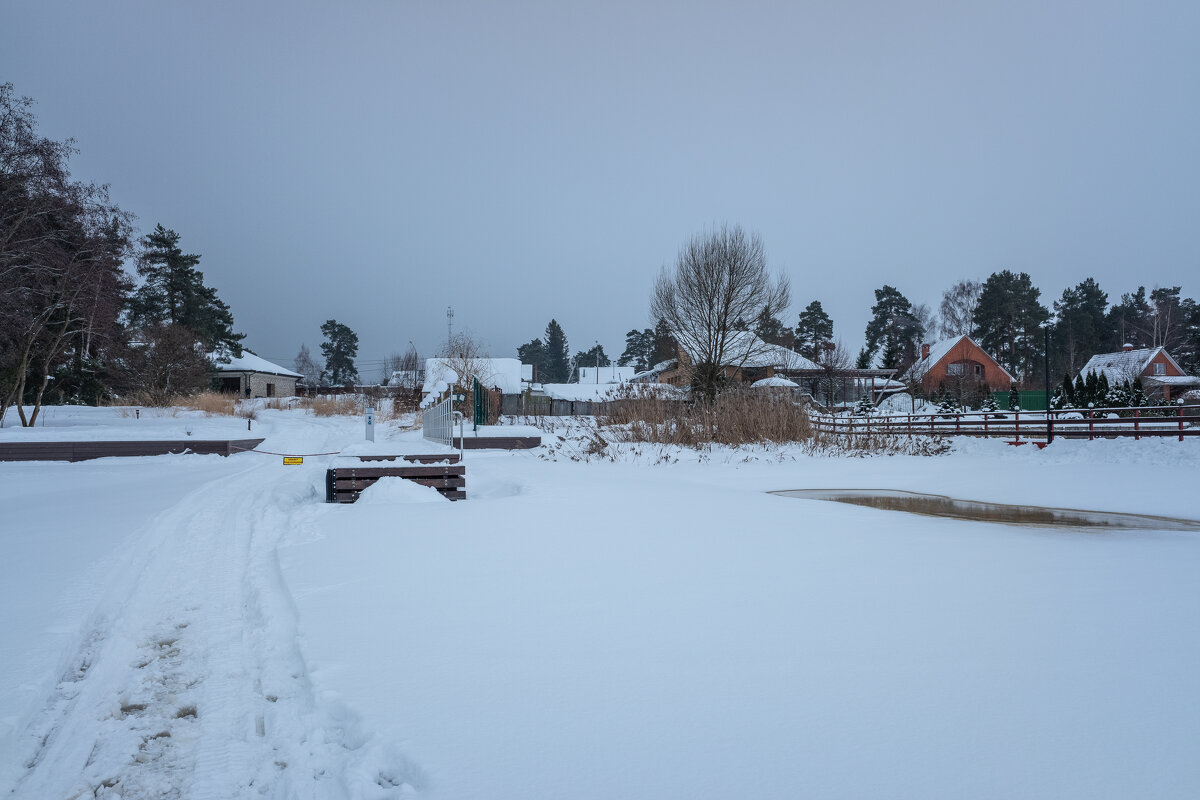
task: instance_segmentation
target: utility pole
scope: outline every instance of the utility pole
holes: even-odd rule
[[[451,355],[450,348],[451,350],[452,334],[452,323],[454,315],[453,307],[448,306],[446,311],[447,323],[447,355]]]

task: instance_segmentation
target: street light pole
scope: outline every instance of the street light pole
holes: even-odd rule
[[[1044,328],[1044,359],[1046,414],[1047,444],[1053,442],[1053,429],[1051,413],[1050,366],[1050,329],[1048,324]]]

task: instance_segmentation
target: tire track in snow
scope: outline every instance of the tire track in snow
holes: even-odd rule
[[[354,716],[318,704],[296,637],[296,611],[280,572],[275,547],[296,507],[318,501],[315,466],[282,478],[272,463],[261,462],[199,488],[148,524],[127,575],[115,576],[118,585],[100,604],[75,656],[30,732],[36,744],[13,794],[18,797],[207,798],[270,797],[400,797],[420,785],[420,772],[392,749],[360,733]],[[326,439],[337,430],[327,425]]]

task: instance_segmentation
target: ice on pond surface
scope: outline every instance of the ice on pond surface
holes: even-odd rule
[[[795,498],[832,501],[886,510],[967,520],[1019,525],[1105,529],[1179,530],[1200,531],[1200,521],[1145,515],[1037,506],[1016,505],[957,499],[946,496],[885,489],[805,489],[776,491],[771,494]]]

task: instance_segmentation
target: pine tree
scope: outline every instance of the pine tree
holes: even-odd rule
[[[1096,372],[1092,369],[1085,378],[1085,393],[1084,398],[1089,408],[1102,403],[1099,385],[1099,379]]]
[[[1098,376],[1096,394],[1098,406],[1106,403],[1110,388],[1109,382],[1106,373],[1101,372]]]
[[[136,327],[144,329],[157,324],[180,326],[191,332],[206,351],[228,350],[233,356],[240,356],[243,334],[235,334],[232,329],[234,322],[229,307],[217,297],[216,290],[203,284],[203,275],[196,267],[201,257],[195,254],[184,254],[179,245],[179,234],[158,224],[153,232],[142,239],[142,251],[138,260],[138,273],[145,281],[134,294],[129,307],[131,323]]]
[[[548,324],[545,331],[545,374],[542,380],[547,383],[565,383],[569,379],[571,368],[567,340],[561,326],[553,318]]]
[[[321,349],[325,362],[325,367],[321,374],[322,382],[335,386],[352,386],[359,380],[354,361],[358,348],[358,336],[345,325],[331,319],[322,324],[320,329],[325,338],[321,345]]]
[[[856,404],[852,412],[856,416],[867,416],[876,414],[876,407],[868,395],[864,394]]]
[[[1087,396],[1087,388],[1082,374],[1077,375],[1073,385],[1075,408],[1082,408],[1086,407],[1088,401]]]
[[[1135,407],[1141,407],[1146,406],[1147,402],[1141,377],[1137,375],[1132,382],[1130,396],[1130,406]]]
[[[1153,346],[1153,312],[1147,299],[1145,287],[1141,285],[1135,292],[1123,294],[1120,303],[1113,306],[1108,312],[1108,328],[1111,338],[1106,349],[1113,352],[1120,351],[1126,343],[1132,344],[1136,349]]]
[[[597,344],[587,351],[578,352],[572,357],[571,366],[572,373],[575,374],[577,381],[580,367],[603,367],[610,366],[611,362],[605,353],[602,345]]]
[[[1054,302],[1055,319],[1053,332],[1056,358],[1071,371],[1078,370],[1091,356],[1103,350],[1112,338],[1109,318],[1106,313],[1107,303],[1107,294],[1101,290],[1095,280],[1089,277],[1073,288],[1065,289],[1060,300]]]
[[[755,334],[766,343],[791,349],[795,344],[795,335],[793,330],[785,325],[776,317],[771,314],[769,309],[764,309],[757,318],[754,327]]]
[[[819,347],[833,340],[833,321],[824,310],[819,300],[813,300],[799,315],[798,322],[795,332],[795,345],[800,353],[811,360],[817,360]]]
[[[986,413],[996,412],[998,409],[998,405],[994,397],[990,392],[983,399],[980,406],[980,410]]]
[[[876,302],[872,309],[872,317],[865,328],[866,350],[872,360],[880,352],[880,366],[889,369],[905,369],[916,360],[917,346],[924,333],[923,329],[913,313],[912,303],[894,287],[886,285],[875,291]]]
[[[653,331],[652,348],[648,361],[650,367],[678,357],[679,347],[677,342],[665,320],[659,318]]]
[[[1011,384],[1008,402],[1009,402],[1009,409],[1015,411],[1020,410],[1020,396],[1016,384]]]
[[[544,342],[540,338],[536,338],[530,342],[518,347],[518,359],[523,364],[533,365],[534,371],[534,380],[539,383],[545,381],[546,361],[546,350]]]
[[[651,366],[650,360],[652,356],[654,345],[654,331],[649,328],[640,331],[632,328],[626,335],[626,348],[616,363],[620,366],[633,366],[636,372],[643,372]]]
[[[986,281],[975,311],[973,337],[1011,373],[1026,381],[1035,379],[1040,368],[1044,345],[1041,327],[1049,317],[1049,313],[1039,302],[1040,292],[1032,283],[1029,274],[1004,271],[992,274]]]
[[[1069,374],[1065,374],[1061,388],[1061,392],[1067,407],[1072,408],[1076,407],[1075,388]]]

